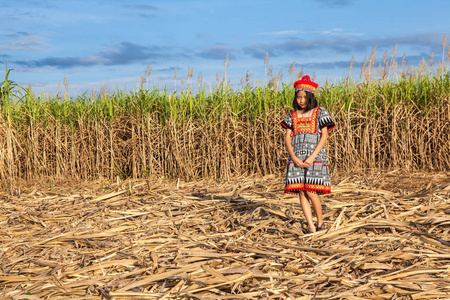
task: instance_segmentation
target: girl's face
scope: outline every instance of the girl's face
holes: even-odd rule
[[[296,99],[297,103],[301,109],[306,109],[308,106],[308,101],[306,97],[306,92],[304,91],[299,91],[297,94]]]

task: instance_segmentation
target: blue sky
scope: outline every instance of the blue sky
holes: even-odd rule
[[[398,61],[405,53],[409,65],[417,66],[423,57],[427,60],[434,50],[436,62],[442,60],[442,41],[445,34],[450,42],[450,23],[448,19],[450,0],[417,1],[413,0],[309,0],[301,1],[231,0],[227,1],[169,0],[144,1],[90,0],[26,0],[14,1],[0,0],[0,80],[4,79],[5,61],[12,70],[11,79],[25,86],[30,84],[36,93],[56,92],[59,83],[63,91],[64,74],[67,76],[71,97],[91,90],[94,85],[98,92],[102,84],[109,90],[134,90],[140,77],[145,76],[148,65],[153,67],[147,85],[173,90],[175,86],[174,72],[177,68],[177,90],[181,88],[181,76],[186,87],[189,67],[194,70],[191,85],[195,89],[200,71],[205,86],[216,86],[216,71],[223,78],[225,56],[230,55],[226,78],[236,87],[249,70],[251,82],[263,82],[265,71],[264,61],[265,53],[269,52],[269,63],[273,68],[273,75],[283,72],[283,82],[289,82],[288,69],[295,60],[297,69],[315,75],[318,82],[333,81],[348,76],[350,59],[355,56],[354,77],[359,80],[361,62],[371,54],[372,49],[376,46],[376,58],[378,64],[387,50],[390,56],[394,47],[398,43],[397,54]]]

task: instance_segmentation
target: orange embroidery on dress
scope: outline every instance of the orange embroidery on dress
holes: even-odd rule
[[[293,130],[291,134],[291,136],[293,136],[298,133],[303,132],[315,133],[317,132],[316,128],[317,122],[317,117],[320,106],[314,108],[312,112],[311,117],[298,117],[296,112],[295,111],[291,111],[291,115],[293,122]]]
[[[285,189],[285,193],[290,194],[295,194],[299,192],[299,191],[303,191],[314,192],[322,194],[327,194],[331,193],[331,188],[330,186],[320,185],[301,183],[296,183],[298,184],[290,184],[286,185]]]

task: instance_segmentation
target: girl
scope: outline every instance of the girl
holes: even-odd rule
[[[313,233],[324,229],[321,202],[319,198],[319,194],[327,194],[331,193],[329,172],[326,152],[324,146],[328,136],[328,131],[334,128],[335,124],[327,110],[321,106],[318,106],[317,101],[314,95],[319,84],[311,81],[309,76],[306,75],[294,83],[295,93],[293,104],[294,110],[289,113],[281,124],[286,130],[285,141],[287,150],[289,154],[286,179],[285,193],[295,194],[299,194],[299,200],[307,221],[309,229],[308,233]],[[310,202],[317,218],[317,225],[313,224]]]

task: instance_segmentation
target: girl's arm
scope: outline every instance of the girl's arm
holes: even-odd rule
[[[285,142],[286,148],[292,160],[297,167],[305,168],[307,167],[306,162],[304,162],[295,156],[292,145],[292,139],[291,134],[292,130],[290,129],[286,129]]]
[[[327,126],[326,126],[321,129],[321,137],[315,149],[311,155],[306,159],[304,163],[309,167],[314,161],[316,157],[322,149],[324,146],[328,137],[328,130]]]

